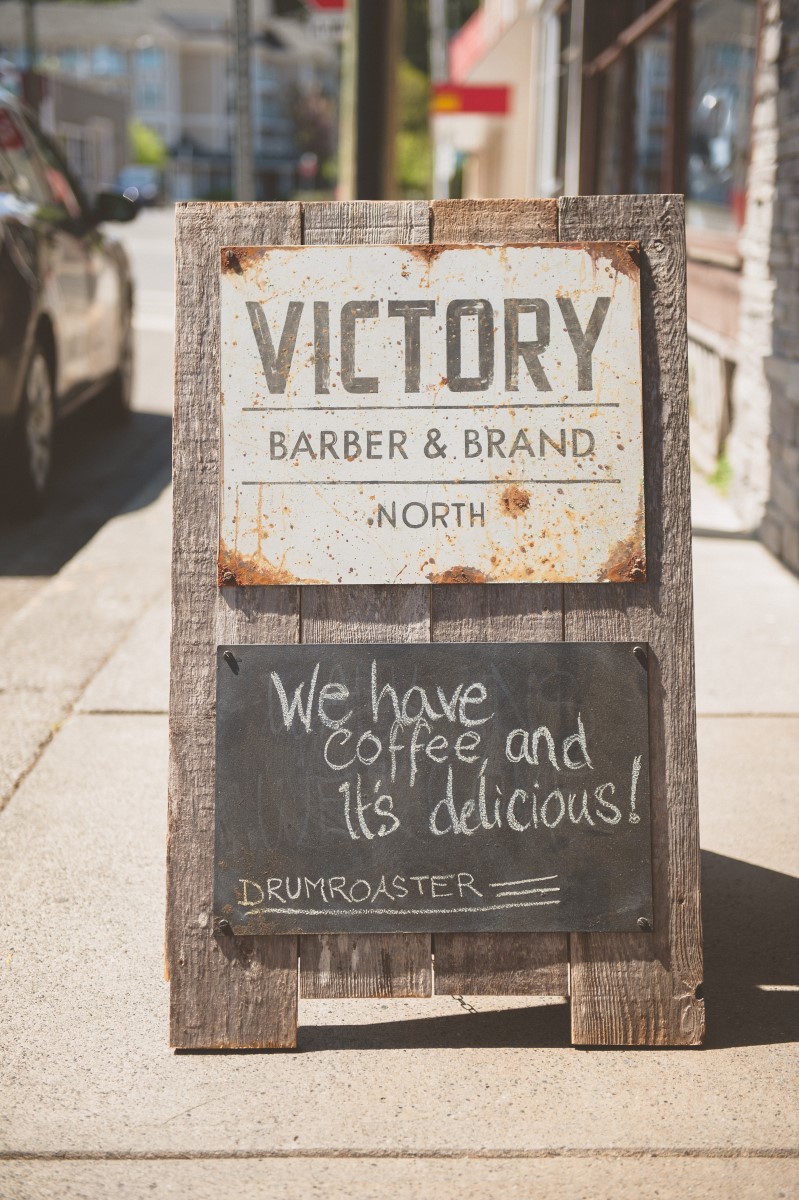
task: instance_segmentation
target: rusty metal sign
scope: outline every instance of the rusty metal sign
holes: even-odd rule
[[[216,849],[214,916],[236,933],[649,930],[652,922],[647,647],[633,644],[473,644],[221,646],[217,662]]]
[[[220,584],[373,584],[642,581],[645,577],[639,269],[636,243],[486,246],[227,247],[221,263],[221,463],[219,580]]]

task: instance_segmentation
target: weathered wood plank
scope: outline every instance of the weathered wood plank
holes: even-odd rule
[[[431,935],[379,935],[361,936],[339,935],[300,937],[300,995],[310,997],[422,996],[432,993]],[[334,587],[303,587],[302,592],[302,642],[400,642],[429,640],[429,587]],[[426,243],[429,239],[429,206],[422,202],[353,202],[344,204],[311,204],[303,209],[303,243],[309,245],[342,244],[399,244]]]
[[[430,935],[415,934],[367,935],[326,934],[300,937],[300,995],[304,998],[366,998],[429,997],[432,991]]]
[[[297,588],[218,589],[216,577],[217,509],[219,462],[219,346],[218,285],[221,247],[226,244],[298,244],[301,236],[301,209],[295,204],[181,204],[177,210],[177,306],[175,366],[173,590],[170,794],[168,828],[167,966],[171,982],[171,1044],[180,1048],[290,1047],[296,1044],[297,998],[297,938],[216,938],[211,931],[214,819],[215,651],[218,642],[294,642],[299,637],[299,600]]]
[[[568,942],[565,934],[436,934],[434,939],[436,992],[460,994],[537,994],[562,995],[568,993]],[[432,641],[562,641],[562,589],[560,585],[449,585],[432,589]],[[550,200],[435,201],[432,206],[432,242],[440,244],[557,241],[557,201]]]
[[[639,640],[650,642],[650,742],[655,933],[635,935],[577,934],[571,936],[572,1040],[577,1044],[698,1045],[704,1034],[704,1006],[701,996],[702,968],[694,690],[686,335],[684,209],[679,196],[569,197],[559,201],[559,232],[561,241],[638,239],[641,243],[642,326],[648,583],[624,585],[567,585],[563,596],[566,640]]]
[[[556,199],[503,199],[481,200],[435,200],[431,206],[432,220],[431,242],[442,244],[495,244],[557,241],[558,220]]]

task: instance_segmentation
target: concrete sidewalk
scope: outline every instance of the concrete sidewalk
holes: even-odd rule
[[[799,743],[799,581],[738,530],[714,493],[697,488],[695,548],[700,767],[709,1039],[704,1051],[580,1051],[569,1048],[567,1007],[521,999],[437,997],[433,1000],[300,1002],[300,1052],[283,1054],[173,1054],[167,1047],[168,992],[162,965],[167,741],[168,544],[166,499],[148,500],[108,525],[17,617],[2,656],[7,702],[18,723],[4,721],[7,805],[0,815],[0,1154],[0,1198],[208,1197],[417,1196],[626,1198],[675,1193],[688,1197],[789,1197],[799,1194],[799,1124],[796,1117],[799,976],[796,959],[799,824],[793,756]],[[112,565],[123,559],[141,565],[121,583]],[[49,631],[46,653],[34,643],[32,630]]]

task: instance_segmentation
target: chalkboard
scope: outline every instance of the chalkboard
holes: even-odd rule
[[[216,930],[244,934],[513,931],[619,931],[652,929],[647,648],[640,644],[500,644],[218,646],[217,655],[215,919]]]

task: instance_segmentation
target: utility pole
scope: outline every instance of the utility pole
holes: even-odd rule
[[[428,6],[429,20],[429,54],[431,83],[445,83],[448,77],[446,0],[429,0]],[[452,172],[454,155],[450,146],[437,141],[434,145],[433,181],[433,199],[447,198],[449,194],[449,183]]]
[[[339,99],[338,150],[338,174],[336,196],[337,201],[347,201],[355,198],[356,129],[355,125],[357,105],[356,82],[358,7],[357,0],[351,0],[346,17],[347,24],[341,49],[341,79]]]
[[[584,9],[585,0],[572,0],[568,56],[566,137],[564,179],[563,193],[568,196],[580,195],[580,164],[582,108],[583,59]]]
[[[26,101],[37,117],[39,113],[40,92],[39,81],[36,71],[38,56],[35,9],[35,0],[24,0],[23,9],[25,52],[26,61],[25,72],[26,83],[25,85]]]
[[[429,0],[429,48],[430,74],[432,82],[437,83],[446,82],[448,74],[446,0]]]
[[[397,124],[397,63],[403,27],[402,0],[354,0],[357,37],[355,138],[355,194],[357,198],[375,200],[391,198],[395,193],[394,153]]]
[[[250,0],[234,0],[235,30],[235,60],[236,120],[235,159],[235,198],[240,201],[255,200],[251,100]]]

